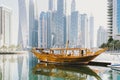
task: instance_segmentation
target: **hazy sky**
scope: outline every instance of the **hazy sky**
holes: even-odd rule
[[[103,26],[106,27],[107,23],[107,0],[76,0],[76,5],[77,11],[78,9],[80,13],[89,13],[87,14],[92,15],[94,16],[95,24],[95,30],[97,30],[99,26]],[[0,5],[3,5],[9,7],[12,11],[12,30],[13,28],[12,33],[13,37],[11,37],[17,41],[17,37],[16,39],[17,36],[18,22],[18,14],[19,16],[18,9],[18,0],[0,0]],[[47,11],[48,9],[48,0],[37,0],[38,6],[38,12],[43,11]],[[67,0],[67,8],[68,12],[70,12],[71,6],[70,7],[71,3],[71,0]],[[40,14],[39,12],[38,14]]]

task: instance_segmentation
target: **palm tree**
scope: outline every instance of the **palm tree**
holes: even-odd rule
[[[100,47],[100,48],[104,48],[107,47],[109,51],[110,50],[119,50],[120,48],[120,41],[118,40],[114,40],[113,38],[109,38],[107,43],[103,43]]]

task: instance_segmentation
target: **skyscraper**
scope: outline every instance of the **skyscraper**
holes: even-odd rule
[[[90,48],[93,48],[94,46],[94,38],[95,40],[94,35],[94,17],[91,15],[89,18],[89,26],[90,32],[89,30],[90,34]]]
[[[115,28],[114,32],[115,30],[115,39],[119,39],[120,41],[120,0],[113,0],[113,26],[115,26],[114,30]]]
[[[115,26],[117,30],[117,34],[120,34],[120,1],[118,0],[113,0],[112,5],[113,3],[113,26]]]
[[[53,47],[52,46],[51,42],[52,44],[52,32],[50,31],[54,28],[53,25],[54,27],[53,22],[54,24],[53,19],[53,12],[50,11],[50,13],[48,10],[47,15],[47,48]]]
[[[70,29],[69,33],[70,37],[70,41],[69,41],[71,46],[75,46],[74,47],[77,45],[78,37],[78,28],[80,25],[79,26],[80,21],[79,18],[80,20],[79,16],[79,12],[74,10],[76,10],[76,5],[75,0],[72,0],[71,7],[71,23],[70,27],[69,31]]]
[[[65,0],[57,0],[57,11],[60,12],[58,13],[62,15],[65,14]]]
[[[48,11],[49,12],[41,12],[40,17],[40,24],[38,32],[39,32],[39,37],[38,35],[39,43],[39,47],[48,48],[52,47],[51,46],[51,39],[52,41],[51,36],[52,36],[51,29],[52,25],[51,27],[52,23],[52,13]]]
[[[75,0],[72,0],[71,7],[71,12],[74,12],[76,9],[76,5]]]
[[[18,1],[19,5],[19,27],[18,40],[18,44],[22,45],[25,49],[27,46],[33,47],[37,47],[38,45],[38,22],[37,9],[36,0],[20,0]]]
[[[54,9],[54,0],[49,0],[49,5],[48,9],[51,11],[55,10]]]
[[[109,37],[113,37],[115,39],[120,39],[120,1],[118,0],[108,0],[108,22],[109,34],[110,32]]]
[[[11,21],[12,11],[9,9],[5,7],[0,7],[0,46],[5,45],[6,45],[10,46],[11,42]]]
[[[57,11],[56,11],[52,12],[52,13],[51,17],[52,15],[52,19],[50,19],[50,24],[51,36],[51,47],[55,46],[56,44],[56,40],[55,42],[56,38],[55,40],[56,37],[55,37],[57,33],[56,32],[57,26],[56,22],[57,24],[56,19],[57,15]]]
[[[40,47],[47,48],[47,14],[45,12],[41,12],[40,17],[40,28],[39,29],[40,35],[39,36],[40,40],[39,44],[40,42]]]
[[[19,25],[18,38],[18,44],[22,46],[24,48],[26,48],[28,45],[28,41],[29,35],[28,30],[29,32],[29,24],[28,17],[29,13],[28,15],[28,9],[29,9],[27,4],[28,4],[27,0],[18,0],[19,8]]]
[[[89,48],[90,48],[90,33],[88,23],[88,18],[87,14],[81,14],[80,20],[81,34],[81,43],[82,47]]]
[[[120,0],[117,0],[116,4],[117,2],[117,24],[118,30],[118,34],[120,34]]]
[[[64,19],[65,15],[64,16],[65,12],[65,4],[64,0],[57,0],[57,11],[55,15],[55,45],[58,46],[63,46],[65,42],[64,41],[64,31],[66,27],[63,25],[65,25],[64,21],[65,17]]]
[[[114,30],[113,25],[113,0],[108,0],[108,31],[109,35],[108,35],[110,38],[113,37],[113,28]]]
[[[76,46],[77,45],[78,37],[78,28],[80,25],[79,26],[80,21],[79,18],[80,20],[79,16],[79,12],[77,11],[75,11],[71,13],[71,20],[70,33],[69,32],[70,38],[70,43],[72,47],[73,45]]]
[[[107,42],[107,35],[108,37],[107,32],[102,26],[100,26],[97,32],[97,47],[100,47],[102,44]]]
[[[55,18],[56,20],[55,15],[56,15],[55,6],[55,0],[49,0],[48,6],[49,5],[48,7],[49,11],[47,13],[47,48],[53,47],[55,44],[54,45],[55,41],[54,38],[56,37],[53,38],[54,35],[55,37],[55,26],[56,28],[55,23]]]
[[[29,46],[34,47],[38,47],[38,23],[37,14],[37,10],[36,7],[37,9],[36,4],[36,0],[29,0]]]

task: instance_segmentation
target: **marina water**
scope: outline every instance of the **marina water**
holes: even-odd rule
[[[71,65],[67,66],[61,65],[56,65],[52,64],[51,68],[48,64],[41,63],[41,62],[37,60],[37,59],[32,53],[28,51],[27,53],[15,54],[0,54],[0,80],[120,80],[120,71],[118,70],[113,70],[109,67],[98,66],[86,65]],[[112,58],[113,58],[113,60],[119,59],[119,55],[116,56],[116,54],[114,57],[109,54],[111,53],[103,53],[103,54],[96,58],[95,60],[97,61],[101,60],[105,61],[110,60],[109,58],[105,58],[105,56]],[[112,62],[115,63],[115,61]],[[42,65],[44,64],[44,66]],[[108,55],[110,56],[107,56]],[[39,65],[41,66],[38,66]]]

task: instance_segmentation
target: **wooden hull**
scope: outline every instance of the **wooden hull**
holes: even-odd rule
[[[40,61],[52,63],[75,63],[86,64],[95,58],[103,52],[106,51],[104,49],[102,50],[100,50],[93,54],[86,55],[82,56],[68,56],[57,54],[41,53],[36,51],[32,51],[34,54]]]

